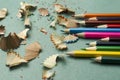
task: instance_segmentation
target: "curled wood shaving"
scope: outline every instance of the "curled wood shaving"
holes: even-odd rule
[[[73,35],[70,34],[64,37],[64,42],[67,43],[73,43],[77,41],[78,39],[79,38]]]
[[[51,34],[50,37],[51,40],[57,49],[62,50],[68,49],[67,48],[66,44],[63,43],[63,37],[55,34]]]
[[[47,9],[45,8],[41,8],[39,9],[38,9],[40,13],[42,16],[46,16],[50,14],[49,13]]]
[[[47,68],[52,68],[56,65],[56,61],[58,57],[61,58],[65,57],[64,56],[63,54],[55,54],[51,56],[50,56],[43,62],[43,66]]]
[[[20,39],[16,34],[17,33],[11,33],[6,37],[2,37],[0,41],[0,48],[5,51],[7,50],[14,49],[18,48],[20,44],[21,40]]]
[[[42,80],[53,80],[54,74],[55,76],[55,71],[45,70],[44,70],[42,74]]]
[[[27,28],[21,32],[18,34],[17,34],[19,38],[23,39],[24,41],[26,39],[28,31],[31,29]]]
[[[26,48],[26,52],[24,58],[24,59],[28,61],[33,59],[37,57],[38,56],[40,51],[41,51],[41,47],[39,43],[37,42],[36,42],[29,44]]]
[[[6,65],[10,67],[16,66],[21,64],[22,63],[26,63],[28,62],[24,59],[17,53],[13,51],[9,51],[7,54],[7,60]]]
[[[74,11],[67,8],[60,4],[54,4],[55,10],[57,13],[74,13],[72,14],[76,13]]]
[[[47,34],[47,31],[43,28],[41,28],[40,31],[45,34]]]
[[[4,35],[5,31],[5,26],[1,25],[0,28],[0,35]]]
[[[36,6],[36,5],[25,3],[27,2],[21,2],[20,4],[21,6],[18,12],[17,16],[20,18],[23,18],[21,17],[28,15],[26,16],[31,15],[31,11],[30,13],[31,10],[35,10]]]
[[[36,9],[36,5],[25,3],[27,2],[21,2],[20,4],[21,6],[18,12],[17,17],[20,18],[24,18],[25,20],[24,21],[24,25],[28,27],[30,27],[31,26],[30,19],[27,17],[32,14],[31,10],[32,11]]]
[[[79,24],[77,20],[72,19],[68,19],[63,16],[58,16],[58,20],[57,18],[59,24],[65,26],[67,28],[75,28],[79,26]]]
[[[4,8],[0,10],[0,19],[1,19],[5,18],[8,12],[6,8]]]

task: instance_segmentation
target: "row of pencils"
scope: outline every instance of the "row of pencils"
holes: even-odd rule
[[[61,30],[61,31],[66,33],[75,34],[76,36],[88,39],[100,39],[94,42],[88,43],[86,44],[90,46],[91,47],[84,48],[81,50],[76,50],[71,52],[67,52],[68,55],[76,57],[95,57],[94,60],[95,61],[101,63],[105,63],[120,64],[120,14],[118,13],[113,13],[109,14],[105,13],[98,14],[98,13],[93,14],[85,13],[87,14],[82,14],[74,15],[74,17],[79,18],[83,18],[84,20],[78,22],[82,25],[86,27],[84,28],[72,28]]]

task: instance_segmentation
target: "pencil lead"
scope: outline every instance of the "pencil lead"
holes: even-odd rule
[[[72,52],[66,52],[66,55],[70,55],[74,53]]]

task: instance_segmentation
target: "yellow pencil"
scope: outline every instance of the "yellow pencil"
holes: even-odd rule
[[[89,51],[79,50],[75,50],[77,51],[67,52],[67,56],[68,55],[75,57],[92,57],[105,56],[116,57],[120,57],[120,52],[108,51]]]

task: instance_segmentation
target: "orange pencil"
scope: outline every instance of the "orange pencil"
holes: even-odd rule
[[[97,17],[120,17],[120,13],[86,13],[84,14],[78,14],[74,15],[74,17],[79,18],[84,18]]]

